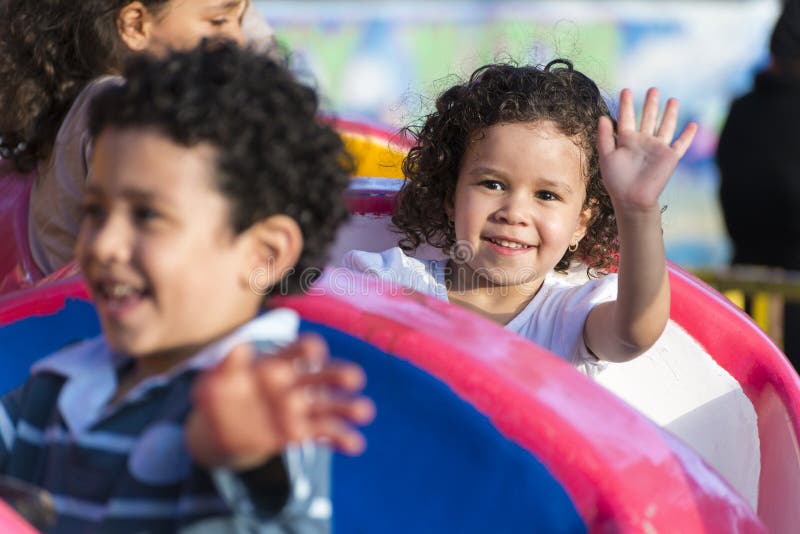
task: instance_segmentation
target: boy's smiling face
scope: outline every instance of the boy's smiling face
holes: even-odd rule
[[[249,274],[253,267],[253,247],[251,231],[236,235],[229,224],[230,202],[214,186],[213,174],[217,168],[215,147],[202,143],[189,148],[179,145],[153,129],[111,129],[101,132],[95,143],[84,218],[78,240],[77,255],[101,321],[105,337],[114,350],[135,357],[162,355],[165,368],[185,359],[201,347],[255,317],[262,300],[248,285]]]
[[[469,257],[464,266],[471,280],[465,280],[468,288],[477,285],[527,286],[535,293],[545,274],[556,266],[571,244],[575,244],[583,237],[591,211],[583,208],[586,191],[583,155],[579,147],[547,120],[530,123],[497,124],[485,129],[480,137],[472,141],[464,154],[455,191],[452,217],[458,246],[468,246],[472,252],[456,252]]]

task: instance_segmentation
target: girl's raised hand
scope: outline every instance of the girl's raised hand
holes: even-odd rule
[[[608,117],[601,117],[598,127],[598,148],[602,177],[616,210],[646,210],[659,209],[658,199],[681,157],[686,153],[697,131],[697,123],[689,123],[676,140],[672,141],[676,128],[679,104],[675,98],[668,99],[660,126],[658,122],[658,89],[649,88],[643,107],[640,128],[636,130],[636,124],[632,93],[628,88],[621,91],[618,119],[618,133],[615,141],[612,122]]]
[[[298,341],[273,355],[257,358],[250,346],[240,346],[215,368],[198,377],[193,390],[194,408],[186,423],[187,442],[192,456],[201,464],[210,467],[224,466],[237,470],[244,470],[259,466],[291,444],[309,440],[321,441],[346,454],[359,454],[365,446],[364,438],[353,426],[369,423],[374,416],[374,406],[370,400],[358,395],[365,383],[364,372],[355,364],[330,361],[326,344],[316,336],[304,336]]]

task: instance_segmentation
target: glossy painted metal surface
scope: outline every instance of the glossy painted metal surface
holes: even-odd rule
[[[433,531],[485,532],[492,531],[515,532],[527,530],[528,525],[536,524],[541,532],[578,534],[587,531],[567,492],[534,455],[501,434],[490,421],[446,386],[412,365],[345,333],[326,326],[303,321],[303,329],[324,336],[333,355],[357,361],[369,375],[368,393],[379,406],[379,416],[365,431],[370,444],[367,453],[355,459],[335,455],[332,491],[334,508],[334,532],[404,532]],[[53,310],[50,315],[22,316],[0,329],[0,355],[7,360],[0,383],[16,372],[13,388],[24,379],[28,368],[13,369],[9,362],[14,356],[34,360],[52,352],[65,343],[97,335],[100,330],[91,302],[82,298],[82,281],[76,278],[62,285],[61,292],[50,292],[48,287],[38,287],[29,291],[40,296],[40,310]],[[25,302],[14,310],[18,315],[25,309]],[[67,330],[60,326],[65,322],[73,327]],[[66,285],[71,285],[72,293],[64,291]]]
[[[334,358],[355,361],[369,377],[364,391],[377,405],[377,417],[363,431],[368,445],[363,455],[354,458],[334,455],[332,467],[333,532],[378,532],[382,533],[437,532],[481,533],[498,532],[543,532],[555,534],[578,534],[587,532],[587,528],[564,487],[535,455],[502,434],[488,418],[444,383],[410,363],[345,332],[317,323],[302,320],[301,331],[310,331],[323,336]]]
[[[340,118],[327,119],[339,133],[345,143],[345,147],[354,159],[355,167],[353,176],[367,176],[380,177],[384,179],[399,178],[403,177],[401,167],[402,161],[411,145],[410,139],[402,133],[381,125],[372,125]]]
[[[69,299],[88,300],[88,292],[82,279],[77,275],[73,275],[66,278],[50,282],[40,288],[34,288],[0,296],[0,327],[25,318],[55,314],[63,308]]]
[[[354,215],[378,214],[390,214],[393,209],[394,196],[402,184],[402,180],[379,178],[353,178],[344,198],[350,212]]]
[[[757,487],[753,491],[759,513],[773,532],[794,532],[800,513],[794,503],[800,502],[800,457],[797,437],[800,433],[797,421],[800,413],[800,386],[797,375],[780,352],[763,332],[742,312],[716,291],[671,263],[669,267],[672,290],[672,304],[671,321],[690,334],[719,365],[737,381],[756,411],[760,461]],[[387,232],[378,230],[392,212],[392,198],[401,181],[392,184],[374,181],[361,184],[355,182],[349,194],[356,194],[360,188],[370,193],[361,200],[360,210],[351,223],[356,233],[369,236],[372,241],[383,241],[383,245],[367,250],[380,250],[387,247],[387,238],[393,237]],[[715,449],[718,456],[747,458],[747,452]],[[717,421],[713,424],[730,426],[745,423],[737,420],[729,422]],[[744,436],[734,442],[736,447],[749,447]],[[347,250],[347,242],[337,243],[340,250]],[[708,443],[714,447],[718,439],[713,438]],[[739,477],[747,480],[749,476],[742,473]],[[373,227],[366,233],[362,227]],[[741,469],[753,469],[742,464]]]
[[[408,361],[445,383],[489,418],[503,434],[534,453],[565,487],[591,532],[761,532],[765,531],[752,510],[721,478],[686,447],[561,360],[498,325],[443,302],[419,294],[412,298],[384,293],[378,285],[366,278],[357,288],[358,298],[341,296],[341,284],[328,280],[317,287],[317,295],[283,300],[279,303],[297,309],[306,320],[321,322],[355,336]]]
[[[44,276],[34,262],[28,244],[28,201],[32,182],[34,175],[23,175],[13,171],[8,161],[0,160],[0,235],[4,236],[0,241],[0,294],[30,286]]]
[[[422,296],[411,298],[377,292],[369,280],[354,276],[347,291],[356,291],[357,297],[339,295],[342,286],[317,286],[313,295],[288,299],[281,303],[299,310],[306,320],[324,324],[351,335],[409,362],[438,379],[487,417],[503,435],[533,453],[567,491],[590,532],[644,532],[648,531],[705,532],[764,532],[751,508],[689,449],[559,359],[502,328],[451,305]],[[48,286],[32,289],[40,298],[18,295],[6,300],[1,320],[23,319],[28,312],[47,314],[63,309],[75,298],[82,300],[86,292],[80,279],[76,278],[61,282],[51,294]]]
[[[338,132],[359,135],[373,140],[379,145],[375,148],[388,148],[393,150],[404,151],[409,149],[412,145],[412,140],[401,132],[387,126],[378,124],[370,124],[360,121],[350,120],[340,117],[326,119]]]
[[[0,532],[11,534],[36,534],[39,532],[35,529],[21,517],[9,506],[0,499]]]
[[[761,446],[761,468],[759,491],[758,513],[772,533],[796,533],[800,520],[800,448],[797,441],[800,434],[800,379],[784,355],[745,313],[703,282],[673,265],[670,269],[670,281],[672,289],[672,304],[671,317],[692,335],[741,385],[756,409]]]
[[[653,348],[634,360],[626,363],[609,365],[596,375],[593,379],[627,402],[660,426],[678,437],[695,451],[734,487],[755,510],[758,504],[761,449],[755,408],[743,391],[740,383],[713,359],[701,345],[672,319],[663,334]],[[330,257],[335,264],[345,253],[355,247],[370,251],[381,251],[394,245],[399,237],[389,229],[389,216],[368,214],[355,214],[340,234]],[[585,270],[578,267],[565,278],[564,282],[578,284],[586,280]],[[442,258],[441,251],[429,248],[416,250],[415,255],[427,258]],[[346,288],[347,280],[341,279],[338,285]],[[337,278],[346,278],[338,271]]]

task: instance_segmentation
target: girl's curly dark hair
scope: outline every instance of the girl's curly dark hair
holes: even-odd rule
[[[90,134],[96,138],[104,128],[155,128],[180,145],[192,146],[206,141],[217,149],[216,187],[230,200],[231,226],[239,234],[256,222],[275,214],[285,214],[298,222],[304,239],[303,251],[293,271],[285,280],[288,292],[297,292],[315,279],[323,265],[338,228],[347,218],[347,210],[342,199],[353,165],[338,134],[317,119],[318,99],[314,90],[299,83],[286,67],[263,54],[228,43],[204,41],[197,49],[185,52],[175,52],[161,60],[144,55],[132,58],[124,70],[125,84],[104,90],[92,102],[89,115]]]
[[[19,172],[29,172],[49,157],[60,125],[80,91],[94,78],[118,70],[127,49],[117,33],[116,22],[119,11],[133,0],[0,0],[0,116],[0,157],[11,160]],[[139,0],[155,14],[171,0]]]
[[[575,252],[567,251],[554,268],[562,273],[568,269],[573,258],[586,261],[590,276],[603,272],[616,263],[618,240],[616,222],[610,198],[602,182],[596,145],[598,120],[602,116],[610,116],[610,112],[596,84],[574,68],[569,60],[557,59],[544,66],[518,66],[510,64],[492,64],[477,68],[466,82],[453,86],[438,97],[435,111],[423,118],[423,124],[403,129],[417,141],[402,164],[406,182],[397,197],[393,223],[404,236],[400,241],[400,247],[409,252],[424,243],[446,251],[455,245],[455,235],[444,207],[452,204],[462,159],[469,144],[481,130],[496,124],[526,122],[545,120],[554,122],[563,134],[577,142],[585,155],[587,192],[584,206],[593,209],[586,235]]]

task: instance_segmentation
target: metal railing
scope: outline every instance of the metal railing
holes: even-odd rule
[[[786,302],[800,302],[800,272],[771,267],[759,266],[742,265],[718,269],[697,269],[690,271],[696,276],[718,290],[749,315],[775,342],[779,347],[783,348],[784,334],[784,311]]]

